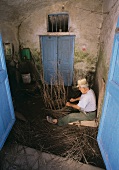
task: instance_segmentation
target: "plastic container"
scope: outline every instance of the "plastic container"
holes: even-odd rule
[[[22,79],[24,84],[28,84],[31,83],[31,78],[30,73],[26,74],[22,74]]]
[[[31,55],[30,50],[29,48],[23,48],[21,51],[21,56],[22,60],[27,60],[25,59],[30,60],[31,59]]]

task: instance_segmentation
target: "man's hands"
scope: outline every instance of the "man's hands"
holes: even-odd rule
[[[77,98],[72,98],[71,97],[70,102],[68,102],[67,101],[66,106],[71,107],[75,109],[78,109],[79,111],[80,107],[76,104],[69,103],[71,102],[79,101],[80,99],[80,97]]]
[[[71,97],[70,102],[75,102],[77,100],[73,98],[72,99]]]
[[[66,106],[71,106],[71,104],[72,103],[68,102],[67,101]]]
[[[81,108],[76,104],[73,104],[69,102],[68,103],[67,101],[66,106],[71,107],[75,109],[79,109],[78,110]]]

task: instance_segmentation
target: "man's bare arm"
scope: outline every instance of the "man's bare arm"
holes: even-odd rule
[[[74,109],[78,109],[79,111],[80,107],[78,105],[70,103],[71,102],[67,102],[66,105],[67,106],[73,107]]]
[[[80,97],[76,98],[71,98],[70,101],[71,102],[79,101],[80,99]]]

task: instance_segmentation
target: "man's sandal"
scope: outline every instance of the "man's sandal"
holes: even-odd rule
[[[53,122],[53,118],[49,116],[46,117],[48,122],[52,124],[56,124],[57,123]]]

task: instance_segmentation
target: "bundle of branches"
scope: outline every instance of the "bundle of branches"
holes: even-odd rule
[[[86,127],[88,128],[67,125],[68,126],[63,127],[59,127],[55,125],[49,124],[44,118],[43,121],[40,117],[30,123],[31,122],[28,122],[24,123],[20,121],[17,121],[15,125],[9,138],[10,143],[14,137],[14,142],[16,142],[24,146],[24,145],[45,152],[50,153],[72,159],[76,161],[82,161],[85,163],[95,165],[99,167],[104,166],[103,162],[97,143],[96,138],[97,134],[97,130],[96,128],[92,128]]]
[[[44,100],[45,105],[47,109],[52,109],[52,110],[56,109],[60,109],[61,108],[65,105],[67,98],[67,89],[64,85],[64,82],[61,76],[62,75],[57,75],[58,78],[57,79],[59,80],[55,81],[53,77],[51,80],[50,85],[45,82],[43,76],[41,75],[42,88],[41,92]]]

